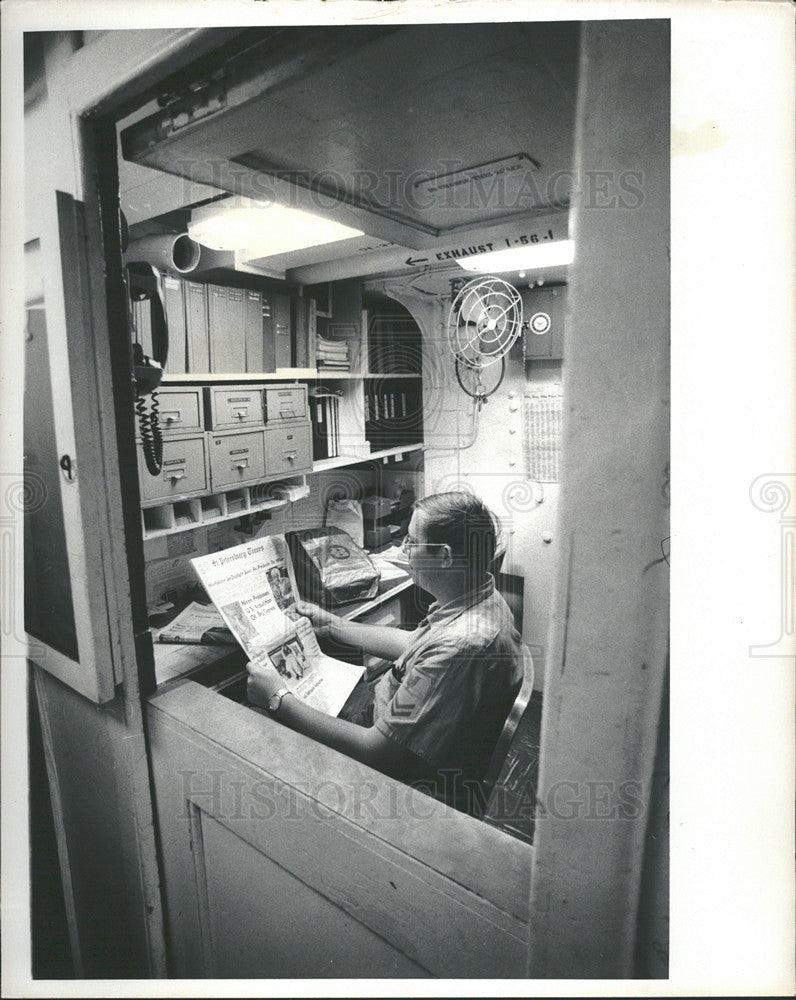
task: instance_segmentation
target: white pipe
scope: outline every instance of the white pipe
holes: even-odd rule
[[[131,242],[125,255],[126,262],[142,261],[160,269],[185,274],[195,271],[200,261],[202,247],[186,234],[164,234],[144,237]]]

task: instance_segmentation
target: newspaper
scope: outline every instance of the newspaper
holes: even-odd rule
[[[273,535],[192,559],[192,563],[205,589],[226,623],[252,662],[270,662],[284,679],[285,687],[310,706],[330,715],[338,715],[363,672],[363,668],[328,657],[320,649],[311,622],[296,610],[298,589],[285,536]]]
[[[224,644],[236,644],[236,640],[216,608],[212,605],[206,606],[193,601],[166,626],[157,633],[156,641],[163,643],[215,645]]]

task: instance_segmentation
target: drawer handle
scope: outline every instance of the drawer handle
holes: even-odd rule
[[[285,457],[288,461],[292,462],[296,460],[297,458],[297,454],[296,452],[292,452],[290,453],[285,453]]]
[[[245,409],[239,409],[234,412],[234,416],[240,419],[245,419],[248,415],[248,411]]]
[[[186,473],[184,470],[180,472],[174,472],[165,477],[168,480],[172,482],[176,482],[182,479],[186,478]]]
[[[281,409],[279,414],[282,419],[293,419],[297,416],[294,410]]]
[[[245,459],[235,463],[233,467],[241,471],[249,467],[249,460]]]
[[[165,412],[161,411],[161,417],[165,419],[166,423],[177,423],[182,422],[181,411],[177,410],[173,411],[167,411]]]

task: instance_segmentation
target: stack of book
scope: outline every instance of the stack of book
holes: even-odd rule
[[[312,423],[313,461],[338,457],[340,452],[339,396],[343,393],[322,387],[318,387],[310,390],[310,414]]]
[[[339,341],[331,340],[318,336],[316,344],[316,362],[318,371],[350,371],[349,345],[347,341]]]

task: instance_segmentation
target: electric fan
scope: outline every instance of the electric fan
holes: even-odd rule
[[[490,276],[471,280],[465,284],[453,299],[448,318],[448,342],[455,359],[456,376],[462,389],[475,400],[479,408],[501,384],[505,368],[505,357],[519,336],[523,321],[522,301],[519,292],[512,285],[500,278]]]

